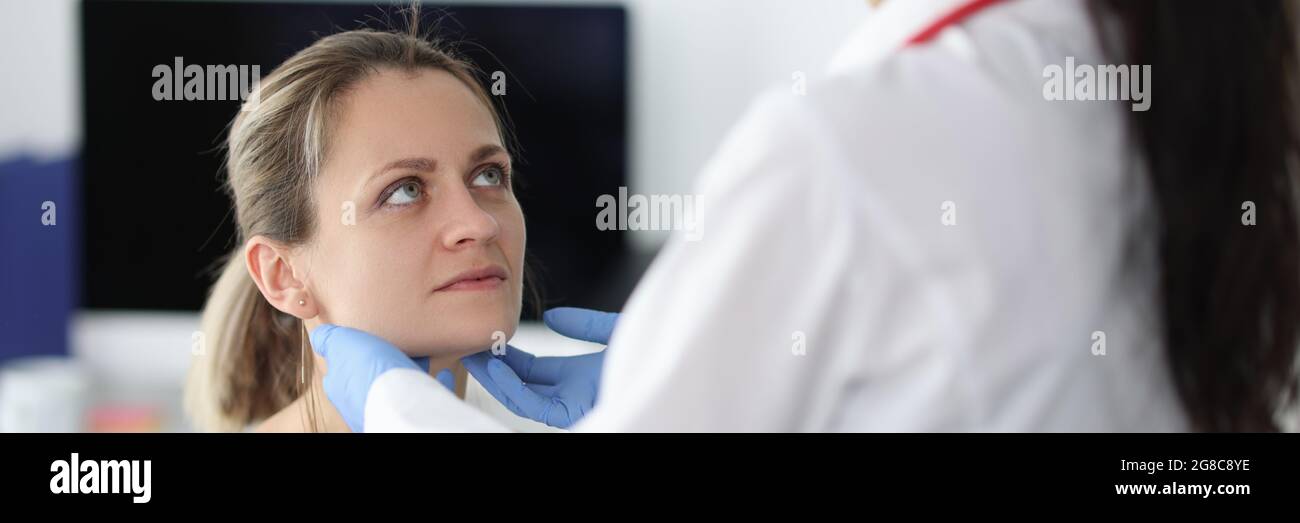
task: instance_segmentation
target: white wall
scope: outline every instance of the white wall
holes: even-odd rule
[[[0,158],[5,158],[20,151],[45,156],[66,154],[73,151],[80,140],[79,51],[77,15],[78,5],[75,0],[0,0]]]
[[[836,48],[866,13],[865,0],[755,0],[733,1],[709,0],[628,0],[630,14],[633,52],[633,110],[632,191],[648,193],[689,193],[693,178],[759,90],[775,85],[791,86],[793,72],[801,71],[812,77],[822,70]],[[652,232],[631,234],[635,245],[648,248],[666,237]]]
[[[768,85],[789,85],[795,70],[815,77],[838,44],[865,14],[865,0],[622,0],[629,10],[632,56],[631,191],[645,193],[688,193],[693,177],[756,93]],[[19,150],[57,155],[74,150],[80,139],[77,0],[0,0],[0,109],[0,158]],[[663,239],[662,233],[640,232],[631,235],[636,246],[650,249]],[[612,2],[565,0],[564,4],[608,4]],[[553,4],[557,1],[516,0],[517,4]],[[490,0],[461,0],[465,3],[501,3]]]

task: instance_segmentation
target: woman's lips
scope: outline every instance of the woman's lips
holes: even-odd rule
[[[436,288],[434,292],[447,291],[474,291],[489,290],[497,288],[506,280],[507,272],[498,266],[490,266],[483,268],[465,271],[454,277],[440,287]]]
[[[493,289],[500,285],[504,280],[498,277],[485,277],[487,278],[463,280],[437,290],[442,291],[459,291],[486,290]]]

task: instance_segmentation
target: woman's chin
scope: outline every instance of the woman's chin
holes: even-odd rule
[[[456,325],[444,325],[435,332],[430,332],[407,344],[398,344],[408,356],[415,357],[447,358],[452,357],[458,358],[491,349],[496,346],[504,346],[513,335],[517,327],[517,321],[497,321],[469,322]]]
[[[489,349],[489,347],[472,347],[462,346],[460,347],[451,347],[423,348],[412,350],[403,349],[404,354],[412,358],[422,358],[426,357],[436,360],[450,360],[462,358]]]

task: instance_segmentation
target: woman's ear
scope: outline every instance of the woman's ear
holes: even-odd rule
[[[288,247],[258,234],[247,241],[244,248],[244,254],[250,275],[265,299],[278,310],[302,319],[315,318],[319,313],[318,304],[294,269]]]

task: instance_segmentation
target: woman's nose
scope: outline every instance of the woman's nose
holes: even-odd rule
[[[495,217],[481,206],[467,188],[462,187],[444,194],[444,200],[441,204],[446,212],[441,214],[443,225],[441,229],[441,242],[446,249],[453,250],[463,249],[476,243],[490,243],[496,239],[501,229]]]

